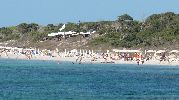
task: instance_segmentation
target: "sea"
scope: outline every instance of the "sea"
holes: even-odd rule
[[[81,63],[83,64],[69,62],[45,61],[26,60],[4,59],[0,59],[0,100],[136,100],[140,99],[144,100],[159,99],[175,100],[179,99],[179,66],[160,66],[142,65],[114,64],[103,64]]]

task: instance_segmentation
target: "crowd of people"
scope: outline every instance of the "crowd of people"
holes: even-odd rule
[[[44,49],[45,50],[33,49],[26,48],[8,47],[0,47],[0,55],[2,58],[6,58],[25,59],[32,59],[37,60],[35,59],[42,60],[49,60],[68,61],[72,61],[80,64],[84,62],[97,63],[120,63],[135,62],[137,65],[144,64],[147,62],[153,61],[161,63],[164,62],[170,63],[174,62],[179,65],[179,51],[177,50],[169,50],[171,51],[163,50],[147,50],[143,51],[139,50],[111,50],[107,50],[107,52],[96,52],[93,50],[76,50],[78,49],[68,50],[61,51],[58,49],[54,50],[50,50]]]

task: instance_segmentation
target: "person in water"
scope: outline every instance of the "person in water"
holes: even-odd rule
[[[59,61],[56,62],[59,64],[61,64],[61,62]]]

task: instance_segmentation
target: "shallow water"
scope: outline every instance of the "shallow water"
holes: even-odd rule
[[[68,100],[95,100],[107,100],[130,99],[179,99],[179,66],[149,66],[145,65],[141,66],[133,65],[126,65],[104,64],[73,64],[70,62],[62,62],[59,64],[54,61],[41,61],[19,60],[14,60],[0,59],[0,99],[7,100],[7,99],[44,100],[57,100],[61,99]]]

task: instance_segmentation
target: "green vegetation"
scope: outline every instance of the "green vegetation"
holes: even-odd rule
[[[109,27],[101,29],[101,30],[98,31],[103,31],[103,33],[109,33],[101,37],[99,37],[93,40],[92,43],[94,43],[94,45],[99,45],[97,44],[102,43],[108,41],[112,46],[117,47],[125,47],[129,48],[134,47],[150,47],[167,46],[168,43],[169,45],[169,46],[173,44],[179,44],[179,15],[175,14],[171,12],[166,12],[168,13],[160,14],[155,14],[151,16],[148,17],[145,22],[134,21],[133,18],[126,14],[118,17],[118,22],[111,22],[107,24],[103,24],[102,27],[106,25],[111,24],[111,26],[117,24],[114,28],[114,29]],[[101,40],[100,42],[98,41]]]
[[[67,23],[64,31],[83,31],[85,32],[89,30],[94,30],[98,31],[94,34],[99,34],[99,36],[88,41],[90,45],[110,44],[111,46],[116,47],[124,47],[128,48],[135,47],[154,47],[169,46],[175,44],[179,44],[179,15],[172,12],[168,12],[166,13],[158,14],[154,14],[150,16],[144,21],[142,22],[134,20],[132,17],[127,14],[122,15],[118,17],[116,21],[109,21],[91,22],[71,23]],[[44,38],[47,38],[47,34],[53,32],[58,32],[60,27],[64,24],[61,23],[56,25],[52,24],[48,24],[47,26],[41,26],[35,23],[29,23],[31,24],[24,23],[22,23],[16,26],[6,27],[4,27],[0,28],[0,41],[16,40],[19,41],[24,40],[34,42],[38,42],[44,40]]]

